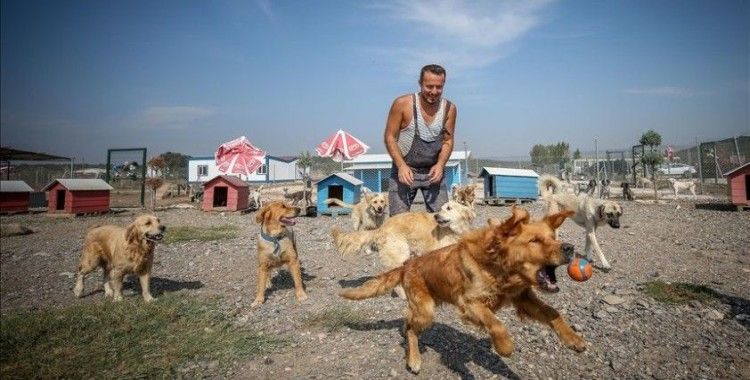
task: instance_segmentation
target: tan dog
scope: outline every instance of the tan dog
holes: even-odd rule
[[[265,300],[265,291],[270,285],[270,270],[286,264],[294,282],[295,290],[295,295],[298,301],[304,301],[307,297],[303,286],[300,263],[297,251],[293,230],[288,227],[296,224],[295,218],[300,214],[300,208],[289,206],[278,200],[267,205],[256,214],[256,222],[262,226],[257,242],[258,261],[257,288],[255,300],[250,307],[260,306]]]
[[[314,204],[311,199],[312,191],[313,190],[305,188],[305,189],[293,192],[289,192],[288,188],[283,188],[284,194],[284,198],[288,199],[292,201],[292,206],[296,206],[299,202],[303,201],[305,203],[305,207],[307,207]]]
[[[695,191],[696,185],[693,181],[687,180],[689,181],[680,181],[673,178],[667,178],[673,191],[675,199],[679,198],[678,197],[679,190],[688,190],[692,195],[695,199],[697,196]]]
[[[475,191],[478,185],[475,184],[469,184],[465,185],[457,185],[453,186],[452,193],[452,199],[457,202],[469,207],[474,208],[475,195]]]
[[[74,293],[76,297],[81,297],[84,289],[84,280],[86,275],[99,267],[104,270],[103,281],[105,296],[112,296],[115,302],[122,300],[122,285],[125,275],[134,274],[139,276],[142,294],[144,302],[151,302],[155,300],[150,291],[150,277],[153,261],[155,244],[162,239],[166,228],[155,215],[140,215],[127,228],[111,225],[107,225],[93,228],[87,233],[80,261]]]
[[[333,204],[340,207],[351,208],[351,218],[354,230],[372,230],[380,227],[386,218],[386,212],[388,205],[387,195],[383,193],[370,193],[366,192],[362,194],[361,199],[356,205],[352,205],[335,198],[329,198],[324,201],[329,205]]]
[[[541,222],[529,223],[529,215],[524,209],[514,208],[513,215],[500,225],[493,225],[464,234],[459,243],[408,260],[404,265],[382,274],[358,288],[344,290],[339,294],[346,299],[359,300],[385,294],[398,285],[402,285],[405,290],[408,306],[405,319],[406,351],[407,367],[416,373],[421,370],[421,357],[418,344],[418,335],[432,324],[436,307],[445,302],[455,306],[463,321],[484,328],[490,335],[495,351],[502,356],[510,356],[515,348],[506,328],[494,313],[502,307],[512,303],[521,319],[528,318],[542,322],[552,328],[566,346],[580,352],[586,350],[586,341],[575,333],[556,310],[542,302],[534,292],[534,288],[549,292],[558,292],[554,268],[568,262],[573,255],[573,246],[556,241],[554,232],[573,211],[567,211],[545,217]]]
[[[541,193],[541,197],[546,203],[546,215],[556,214],[560,209],[574,210],[575,215],[570,219],[586,230],[585,256],[591,261],[590,257],[593,249],[601,262],[601,267],[607,271],[611,268],[598,243],[596,236],[597,227],[607,224],[611,227],[616,229],[620,227],[619,219],[622,214],[622,207],[614,201],[598,199],[583,193],[576,195],[559,192],[558,180],[550,176],[542,176],[539,180],[539,186]]]
[[[332,233],[338,252],[343,255],[349,255],[357,253],[366,248],[371,248],[379,252],[381,262],[387,268],[392,268],[402,264],[413,254],[418,255],[457,242],[461,234],[470,230],[472,222],[476,215],[472,209],[454,201],[449,201],[441,207],[440,211],[436,213],[418,212],[407,212],[388,218],[379,229],[367,231],[357,231],[345,233],[334,227]]]
[[[256,211],[257,210],[261,209],[263,206],[261,196],[264,185],[261,185],[256,189],[252,191],[251,196],[253,200]]]

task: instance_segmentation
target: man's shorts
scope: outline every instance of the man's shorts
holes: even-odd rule
[[[406,185],[399,182],[397,178],[389,178],[389,189],[388,193],[389,201],[389,210],[390,216],[392,216],[409,211],[418,191],[421,190],[425,202],[425,206],[428,212],[436,212],[448,201],[447,188],[445,185],[445,178],[438,184],[430,184],[428,178],[428,173],[414,173],[414,180],[412,186]]]

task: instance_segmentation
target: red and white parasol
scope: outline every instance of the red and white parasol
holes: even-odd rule
[[[330,157],[337,162],[342,162],[345,160],[351,160],[358,156],[367,152],[370,147],[365,144],[360,140],[348,133],[342,130],[338,130],[337,132],[330,136],[316,147],[316,151],[320,157]]]
[[[262,150],[252,145],[245,135],[231,141],[221,144],[215,154],[216,165],[219,171],[228,174],[239,174],[249,176],[255,173],[258,168],[262,166],[266,153]]]

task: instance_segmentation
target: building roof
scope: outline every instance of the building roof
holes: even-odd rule
[[[391,163],[392,161],[390,155],[386,153],[387,154],[364,154],[357,157],[352,160],[343,161],[346,164],[374,163]],[[461,160],[465,159],[471,155],[471,151],[453,151],[449,157],[449,161]]]
[[[486,172],[489,175],[502,175],[506,176],[527,177],[534,177],[538,178],[540,176],[535,171],[528,169],[505,168],[487,167],[483,167],[480,173],[480,177],[484,177]]]
[[[374,162],[371,163],[358,163],[345,167],[345,170],[349,171],[350,170],[360,170],[389,169],[393,168],[391,162],[384,163]],[[455,161],[446,163],[446,167],[451,167],[458,166],[459,162]]]
[[[28,192],[33,192],[33,189],[27,184],[23,181],[17,180],[11,181],[0,181],[0,193],[7,193]]]
[[[244,181],[238,177],[237,176],[227,175],[218,175],[204,183],[204,187],[210,183],[220,178],[233,185],[233,186],[240,187],[249,187],[249,185]]]
[[[298,160],[298,157],[296,156],[284,155],[286,156],[275,156],[269,155],[267,156],[269,160],[271,159],[288,163]]]
[[[332,176],[337,176],[342,179],[346,181],[351,183],[356,186],[362,185],[363,183],[362,181],[344,172],[337,172],[323,178],[315,182],[316,184],[323,181]]]
[[[727,172],[723,174],[724,177],[728,176],[732,174],[749,166],[750,164],[750,162],[746,162],[746,163],[738,167]]]
[[[0,160],[7,161],[40,161],[63,160],[71,160],[67,157],[53,155],[45,153],[42,153],[27,151],[20,150],[8,147],[0,147]]]
[[[103,180],[99,179],[56,179],[42,189],[42,191],[46,191],[53,187],[55,183],[59,183],[63,185],[66,189],[73,191],[88,190],[111,190],[115,189]]]

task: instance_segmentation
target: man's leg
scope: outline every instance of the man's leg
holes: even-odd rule
[[[409,186],[401,184],[397,179],[389,178],[389,187],[388,191],[389,209],[390,216],[394,216],[398,214],[410,211],[411,205],[416,195],[416,189],[411,189]]]
[[[439,211],[443,204],[448,203],[448,192],[446,184],[444,179],[438,184],[434,184],[427,188],[422,188],[422,194],[424,198],[425,202],[425,206],[428,212],[435,212]]]

